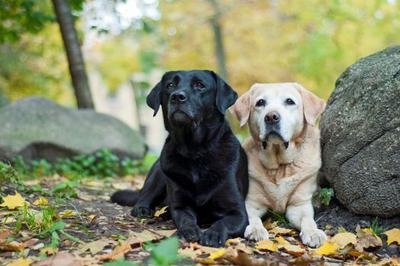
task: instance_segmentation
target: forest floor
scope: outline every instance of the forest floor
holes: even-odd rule
[[[333,199],[328,206],[317,209],[316,220],[319,226],[330,236],[330,240],[319,249],[312,249],[302,245],[297,231],[290,227],[283,215],[271,212],[264,224],[270,232],[271,240],[256,243],[239,238],[228,240],[224,248],[215,248],[205,247],[195,243],[187,243],[174,237],[175,228],[171,220],[166,219],[168,208],[161,208],[152,219],[137,219],[130,216],[130,208],[118,206],[109,201],[110,194],[115,190],[127,188],[139,188],[143,182],[143,176],[103,179],[85,178],[73,182],[61,176],[52,176],[16,183],[9,182],[1,184],[1,195],[3,199],[0,209],[0,265],[20,266],[24,265],[106,265],[117,266],[140,265],[242,265],[246,266],[277,265],[371,265],[400,265],[400,217],[388,219],[354,215],[342,207]]]

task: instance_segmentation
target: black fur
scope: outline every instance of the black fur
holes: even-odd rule
[[[164,202],[168,205],[172,217],[177,227],[178,235],[189,241],[199,241],[202,245],[222,246],[228,238],[242,236],[248,223],[244,202],[248,189],[247,158],[239,142],[233,134],[224,116],[225,110],[235,102],[237,95],[230,86],[212,71],[200,70],[182,71],[167,72],[147,97],[147,103],[154,111],[154,115],[162,107],[165,127],[169,133],[159,159],[153,166],[148,175],[143,188],[137,196],[124,191],[118,191],[112,197],[112,201],[120,204],[135,203],[131,214],[135,216],[152,216],[154,208]],[[199,224],[212,224],[204,233],[199,227]]]

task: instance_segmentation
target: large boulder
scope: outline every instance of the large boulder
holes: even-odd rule
[[[0,109],[0,160],[9,160],[18,155],[23,156],[26,160],[39,159],[46,159],[50,161],[54,161],[60,157],[68,157],[79,154],[90,154],[104,148],[110,149],[120,157],[129,157],[135,159],[139,159],[143,157],[145,150],[145,146],[142,137],[135,131],[119,120],[108,115],[97,113],[92,110],[78,110],[66,108],[48,100],[37,97],[29,97],[6,106]]]
[[[400,46],[394,46],[360,60],[348,68],[337,80],[335,90],[328,101],[326,109],[322,116],[320,124],[321,128],[322,157],[323,161],[322,174],[332,185],[338,198],[347,208],[356,213],[388,217],[400,214]]]

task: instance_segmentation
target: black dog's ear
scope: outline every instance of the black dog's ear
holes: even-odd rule
[[[233,90],[231,86],[228,84],[218,75],[215,72],[211,71],[211,72],[215,79],[217,85],[216,100],[216,106],[219,111],[223,114],[225,114],[225,111],[231,106],[235,103],[238,97],[237,93]]]
[[[161,104],[162,97],[161,92],[161,86],[162,80],[155,85],[155,86],[150,92],[147,97],[146,100],[147,105],[153,109],[154,111],[153,117],[154,116],[157,114],[157,113]]]

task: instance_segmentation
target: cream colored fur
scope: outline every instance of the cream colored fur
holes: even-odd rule
[[[243,125],[248,122],[251,135],[242,145],[248,155],[250,184],[246,202],[246,207],[249,217],[249,224],[245,232],[245,237],[250,239],[259,240],[268,239],[268,233],[263,225],[260,217],[265,214],[268,208],[284,213],[291,224],[301,231],[300,235],[303,243],[313,247],[320,246],[326,239],[325,233],[317,228],[314,218],[314,213],[311,201],[313,193],[317,188],[317,174],[321,165],[320,146],[320,135],[319,130],[316,126],[316,121],[326,104],[319,98],[296,83],[278,83],[276,84],[254,84],[249,91],[238,99],[231,111]],[[289,146],[285,148],[281,139],[268,139],[265,149],[261,143],[266,139],[264,118],[267,113],[272,111],[278,112],[281,117],[281,124],[282,138],[288,142]],[[266,107],[255,107],[256,101],[263,98],[266,102]],[[287,98],[293,99],[296,103],[293,107],[284,103]]]

